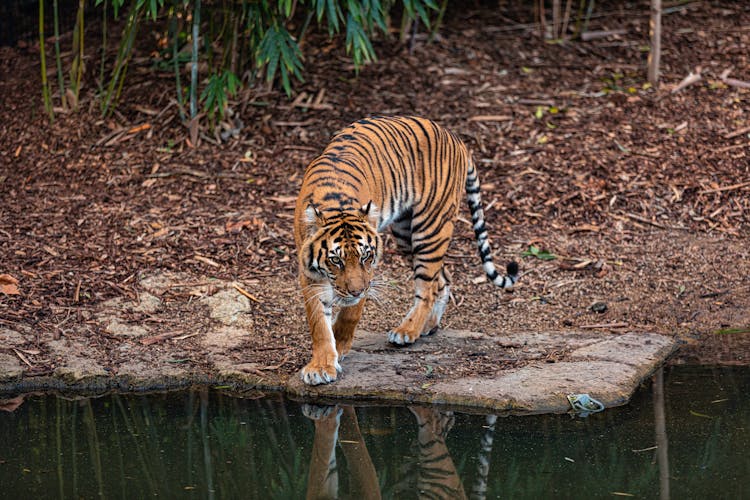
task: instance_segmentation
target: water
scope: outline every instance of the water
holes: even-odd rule
[[[0,411],[0,497],[16,499],[67,498],[298,498],[309,497],[368,498],[465,497],[508,498],[608,498],[633,495],[640,498],[750,498],[750,368],[720,369],[675,367],[664,370],[663,384],[642,389],[628,406],[611,409],[584,419],[562,415],[503,417],[440,412],[426,407],[304,407],[281,398],[239,399],[214,390],[141,396],[109,396],[92,399],[70,400],[49,396],[28,396],[14,412]]]

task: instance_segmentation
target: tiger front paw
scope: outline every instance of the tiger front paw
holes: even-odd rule
[[[402,346],[409,345],[414,343],[418,337],[418,335],[411,334],[398,332],[397,330],[393,330],[387,333],[387,338],[390,343],[395,345]]]
[[[334,361],[333,363],[323,363],[313,360],[304,367],[301,371],[301,377],[304,383],[308,385],[319,385],[334,382],[337,378],[337,373],[341,372],[342,368],[338,361]]]
[[[330,405],[303,404],[301,407],[303,415],[309,419],[317,421],[327,418],[335,412],[336,419],[338,419],[343,411],[342,409],[336,406]]]

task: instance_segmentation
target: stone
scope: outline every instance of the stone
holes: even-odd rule
[[[12,382],[20,379],[23,373],[23,367],[17,357],[13,355],[2,353],[0,353],[0,383]]]
[[[207,297],[202,298],[200,301],[208,306],[211,319],[218,321],[225,325],[231,325],[237,322],[244,313],[250,312],[250,300],[232,288],[227,288]]]

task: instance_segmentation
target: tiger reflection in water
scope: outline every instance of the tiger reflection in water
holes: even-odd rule
[[[344,455],[349,473],[349,491],[347,497],[365,500],[381,498],[380,487],[376,471],[362,436],[354,406],[349,405],[327,406],[303,405],[303,413],[315,422],[315,433],[307,489],[307,499],[331,499],[340,497],[338,468],[336,454],[336,445],[340,447]],[[418,452],[415,463],[408,469],[416,469],[418,498],[438,498],[463,499],[467,497],[451,456],[445,442],[448,433],[453,426],[455,419],[452,412],[443,412],[427,407],[412,406],[408,409],[415,415],[418,428]],[[472,498],[484,498],[488,469],[487,456],[491,448],[492,434],[482,437],[478,480],[472,489]],[[405,489],[406,485],[395,485],[394,490]],[[488,428],[490,433],[494,431],[494,425]]]

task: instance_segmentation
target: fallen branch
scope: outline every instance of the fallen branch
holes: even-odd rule
[[[746,89],[750,88],[750,82],[727,77],[731,73],[731,69],[726,69],[721,73],[720,77],[721,81],[727,85],[740,88],[744,88]]]
[[[701,81],[702,77],[701,73],[702,69],[699,65],[694,72],[696,73],[690,72],[671,92],[672,94],[676,93],[691,85]]]

